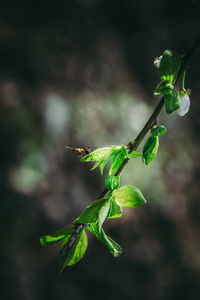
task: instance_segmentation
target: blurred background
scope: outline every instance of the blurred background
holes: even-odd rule
[[[200,87],[200,51],[195,56],[186,75],[186,88],[192,88],[191,109],[183,119],[175,113],[169,116],[163,111],[158,120],[168,128],[167,134],[160,138],[160,149],[155,160],[146,168],[139,159],[131,161],[122,176],[122,184],[131,184],[138,187],[148,201],[146,205],[133,209],[124,210],[123,218],[110,220],[104,226],[106,232],[123,247],[123,255],[115,259],[100,242],[88,234],[89,244],[85,257],[76,265],[65,270],[62,276],[58,276],[58,268],[56,258],[58,247],[42,248],[39,243],[39,237],[65,226],[70,226],[72,221],[97,197],[103,188],[106,174],[102,177],[97,169],[90,172],[91,164],[80,163],[75,153],[66,150],[65,146],[87,146],[98,147],[116,144],[126,144],[137,135],[160,99],[152,94],[159,81],[158,73],[153,64],[154,58],[168,48],[183,54],[187,52],[199,36],[199,27],[200,0],[141,1],[125,0],[66,0],[62,1],[5,1],[0,4],[0,150],[1,239],[0,256],[0,300],[89,299],[146,299],[151,300],[200,299],[200,217],[199,180],[200,176],[199,153],[200,107],[199,103]]]

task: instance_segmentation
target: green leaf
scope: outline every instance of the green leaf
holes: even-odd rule
[[[110,159],[114,156],[115,156],[122,151],[126,151],[126,148],[123,146],[125,148],[118,146],[114,146],[110,147],[107,147],[98,149],[93,152],[90,153],[82,158],[81,159],[82,162],[97,161],[91,170],[92,170],[99,166],[101,171],[101,174],[103,174],[103,171],[106,165]]]
[[[150,136],[146,141],[144,146],[143,149],[143,162],[147,165],[152,161],[156,154],[158,149],[159,143],[159,138],[156,136]]]
[[[63,269],[67,266],[71,266],[79,261],[84,255],[86,251],[88,242],[87,240],[87,236],[85,230],[86,229],[83,229],[80,234],[78,238],[75,241],[71,248],[61,257],[59,262],[60,268],[60,273],[62,273]]]
[[[101,209],[99,213],[98,219],[96,224],[98,227],[100,232],[100,230],[109,212],[110,204],[110,200],[111,199],[107,200],[105,204]]]
[[[122,216],[122,209],[116,202],[114,197],[111,197],[110,202],[110,206],[109,211],[107,217],[108,218],[118,218]]]
[[[70,236],[68,236],[64,238],[60,244],[59,251],[61,254],[67,244],[70,238]]]
[[[114,150],[109,147],[103,147],[105,148],[100,148],[92,152],[85,156],[80,159],[81,162],[98,161],[103,158],[107,156],[112,152],[114,152],[112,151]]]
[[[117,190],[114,190],[113,193],[112,193],[115,199],[117,204],[122,207],[128,207],[132,208],[139,205],[146,203],[146,201],[141,192],[135,187],[134,187],[127,185],[128,186],[124,186]]]
[[[105,184],[106,182],[106,186],[108,190],[113,190],[119,187],[119,180],[120,180],[119,176],[115,176],[111,175],[112,176],[107,176],[106,179]]]
[[[124,158],[127,158],[128,156],[127,148],[123,145],[121,145],[121,150],[124,156]]]
[[[109,198],[102,198],[95,201],[83,211],[81,215],[74,221],[74,223],[85,224],[91,223],[95,223],[100,219],[104,216],[106,209],[108,214],[109,206]]]
[[[40,239],[40,244],[43,246],[50,246],[55,243],[59,242],[61,240],[65,237],[65,235],[61,235],[56,237],[54,237],[50,235],[45,235],[47,236],[42,236]]]
[[[76,229],[72,228],[74,227],[66,228],[67,227],[63,228],[54,232],[52,235],[46,235],[41,237],[40,240],[40,244],[43,246],[51,246],[53,244],[58,242],[66,237],[71,235],[74,231]]]
[[[156,88],[154,92],[154,95],[158,95],[160,94],[164,95],[171,94],[172,91],[174,87],[172,83],[168,80],[163,80],[165,81],[160,82]]]
[[[165,95],[164,98],[165,107],[167,114],[169,114],[178,109],[180,106],[179,94],[177,90],[173,90],[173,92],[169,95]]]
[[[166,132],[167,131],[165,126],[161,125],[162,126],[159,126],[155,128],[154,127],[151,131],[151,135],[154,136],[160,136],[165,134]]]
[[[180,67],[180,58],[179,54],[173,51],[169,50],[165,50],[162,56],[161,62],[160,63],[159,70],[160,76],[162,80],[169,80],[172,84],[175,83]]]
[[[124,161],[125,160],[124,155],[125,154],[121,151],[115,155],[111,164],[110,170],[109,171],[109,175],[113,175],[120,167]]]
[[[88,242],[86,233],[84,229],[83,229],[80,235],[80,237],[77,245],[73,255],[71,259],[68,264],[68,266],[70,266],[78,262],[84,255],[86,251]]]
[[[103,171],[105,167],[108,162],[112,157],[113,156],[114,156],[116,151],[115,150],[111,150],[113,151],[111,152],[103,158],[96,163],[91,170],[92,170],[99,166],[100,167],[101,175],[103,175]]]
[[[128,154],[128,158],[133,158],[140,157],[142,154],[135,151],[132,151],[132,152]]]
[[[96,224],[91,224],[88,226],[88,230],[94,235],[103,243],[107,246],[109,250],[112,254],[115,257],[119,256],[122,252],[122,250],[120,246],[113,240],[108,236],[105,233],[101,227],[100,233]]]

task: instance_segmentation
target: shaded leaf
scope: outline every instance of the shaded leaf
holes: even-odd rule
[[[167,131],[165,126],[161,125],[162,126],[159,126],[155,128],[154,127],[151,131],[151,135],[154,136],[160,136],[165,134],[166,132]]]
[[[175,83],[180,67],[180,58],[179,54],[171,50],[165,50],[162,56],[161,62],[160,63],[159,70],[160,76],[162,80],[169,80],[171,83]]]
[[[111,175],[106,177],[106,181],[105,181],[107,189],[109,190],[113,190],[119,187],[119,180],[120,180],[119,176],[115,176]]]
[[[152,161],[156,154],[158,149],[159,143],[159,138],[156,136],[150,136],[146,141],[144,146],[143,149],[143,162],[147,165]]]
[[[180,107],[180,103],[178,91],[177,90],[173,90],[173,92],[169,95],[165,95],[164,98],[165,107],[167,114],[169,114],[176,110]]]
[[[122,216],[122,209],[116,202],[114,197],[111,197],[110,202],[109,212],[108,213],[107,218],[118,218]]]
[[[61,243],[59,249],[59,251],[61,254],[67,244],[70,238],[70,236],[68,236],[64,238]]]

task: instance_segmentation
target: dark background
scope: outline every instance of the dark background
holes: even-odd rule
[[[88,235],[89,245],[84,259],[59,276],[56,259],[57,247],[41,248],[38,237],[70,224],[92,200],[96,199],[104,186],[104,179],[97,170],[89,172],[91,165],[79,163],[75,154],[66,150],[64,146],[102,146],[126,143],[135,138],[160,98],[153,96],[153,91],[159,80],[157,72],[153,65],[153,60],[168,48],[183,54],[187,52],[199,35],[200,0],[186,1],[80,0],[66,1],[7,1],[0,4],[0,154],[1,236],[0,259],[0,300],[81,299],[163,299],[199,299],[200,295],[200,218],[199,179],[200,175],[199,152],[200,107],[199,103],[200,85],[200,50],[193,60],[186,76],[186,88],[192,88],[190,112],[182,119],[175,113],[167,117],[163,110],[159,122],[167,126],[168,134],[160,139],[160,150],[155,160],[147,167],[138,160],[130,163],[122,177],[122,184],[132,184],[140,188],[148,202],[145,206],[124,211],[123,218],[108,221],[104,229],[123,247],[123,254],[115,260],[100,242]]]

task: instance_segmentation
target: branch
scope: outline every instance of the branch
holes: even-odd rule
[[[155,109],[143,128],[140,132],[135,139],[128,144],[129,152],[136,151],[138,147],[148,132],[157,121],[157,119],[164,105],[164,95],[160,100]],[[192,59],[197,51],[200,45],[200,36],[193,46],[190,50],[184,57],[177,77],[176,84],[177,84],[180,77],[187,68]],[[66,249],[65,254],[70,249],[81,232],[85,226],[85,224],[75,224],[75,228],[76,228],[74,232],[70,238],[66,246]],[[115,176],[120,176],[122,173],[129,160],[129,158],[125,159],[123,163],[115,174]],[[106,187],[101,193],[97,199],[106,197],[109,192],[109,191]]]

